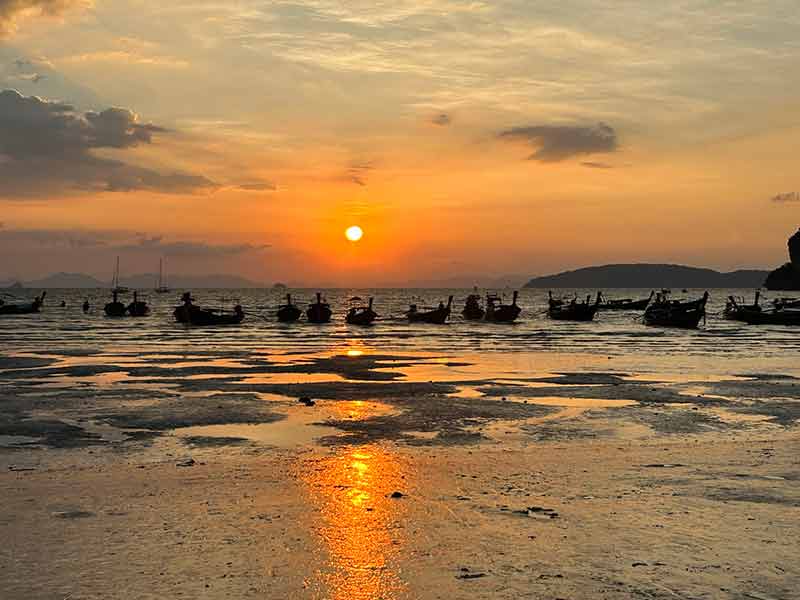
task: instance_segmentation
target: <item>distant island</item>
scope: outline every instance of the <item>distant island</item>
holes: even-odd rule
[[[725,273],[705,268],[665,264],[611,264],[613,265],[594,266],[531,279],[524,287],[531,288],[645,288],[653,289],[672,288],[760,288],[769,272],[761,270],[739,270]]]

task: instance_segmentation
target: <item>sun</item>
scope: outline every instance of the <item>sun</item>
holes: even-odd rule
[[[357,242],[362,238],[363,234],[363,230],[358,226],[354,225],[347,228],[345,232],[345,236],[349,241],[353,242]]]

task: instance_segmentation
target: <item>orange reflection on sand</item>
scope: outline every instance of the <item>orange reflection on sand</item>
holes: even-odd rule
[[[312,495],[312,501],[318,505],[322,521],[317,531],[328,553],[328,564],[318,574],[327,590],[320,596],[330,600],[377,599],[392,600],[402,593],[405,586],[392,562],[402,542],[403,533],[402,524],[406,500],[390,498],[393,491],[406,490],[406,467],[394,452],[375,444],[344,448],[341,453],[322,459],[315,468],[304,472],[303,477]]]

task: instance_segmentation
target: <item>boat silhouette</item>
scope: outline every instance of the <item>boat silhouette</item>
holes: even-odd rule
[[[628,298],[622,299],[606,299],[603,295],[599,308],[601,310],[630,311],[639,310],[645,310],[652,300],[655,295],[655,291],[653,290],[648,298],[637,300]]]
[[[278,307],[277,316],[278,321],[287,323],[298,321],[302,313],[302,312],[297,306],[292,303],[291,294],[286,294],[286,304]]]
[[[551,292],[549,296],[548,315],[552,320],[583,321],[592,321],[598,310],[601,298],[600,292],[598,292],[595,302],[591,304],[591,295],[587,295],[586,299],[582,302],[578,302],[577,297],[572,298],[569,302],[562,299],[554,299]]]
[[[372,323],[378,315],[373,311],[373,298],[370,297],[367,306],[359,306],[350,308],[345,318],[346,322],[349,324],[365,326],[367,325],[371,325]]]
[[[141,317],[149,315],[150,309],[147,302],[139,300],[138,294],[135,290],[133,293],[133,301],[128,305],[127,310],[130,316],[137,317]]]
[[[307,318],[310,323],[321,324],[327,323],[331,320],[332,312],[328,303],[322,300],[321,293],[317,292],[316,297],[316,302],[309,304],[306,312]]]
[[[446,305],[442,301],[437,308],[424,311],[420,311],[416,304],[412,304],[406,314],[409,322],[415,322],[435,324],[444,324],[450,316],[453,297],[451,294]]]
[[[112,301],[106,304],[104,308],[105,314],[110,317],[122,317],[126,315],[127,308],[118,298],[120,291],[116,288],[112,290]]]
[[[174,317],[180,323],[202,326],[219,325],[232,325],[241,323],[244,319],[245,315],[242,307],[239,303],[234,306],[232,311],[226,311],[222,309],[201,308],[193,303],[193,299],[190,292],[185,292],[182,296],[183,304],[176,307],[174,311]]]
[[[701,319],[705,319],[706,313],[705,309],[709,296],[707,290],[701,299],[689,301],[670,300],[667,294],[657,294],[655,300],[644,313],[644,323],[652,326],[671,327],[690,329],[697,328]]]
[[[514,290],[512,303],[507,305],[502,303],[500,297],[495,294],[487,295],[486,303],[485,320],[487,321],[501,323],[512,323],[518,318],[521,312],[521,308],[517,305],[518,291]]]
[[[462,314],[465,320],[482,320],[486,313],[480,302],[481,298],[477,291],[478,291],[476,286],[471,294],[465,299],[465,305]]]
[[[32,314],[39,313],[43,304],[46,295],[46,291],[44,291],[31,302],[6,302],[0,298],[0,315],[13,315]]]

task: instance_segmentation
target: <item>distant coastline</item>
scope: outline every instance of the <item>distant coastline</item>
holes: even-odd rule
[[[739,270],[731,272],[721,272],[711,269],[669,264],[614,264],[582,268],[534,278],[527,282],[524,287],[529,288],[640,288],[658,289],[663,288],[758,288],[762,286],[768,274],[767,270]]]

